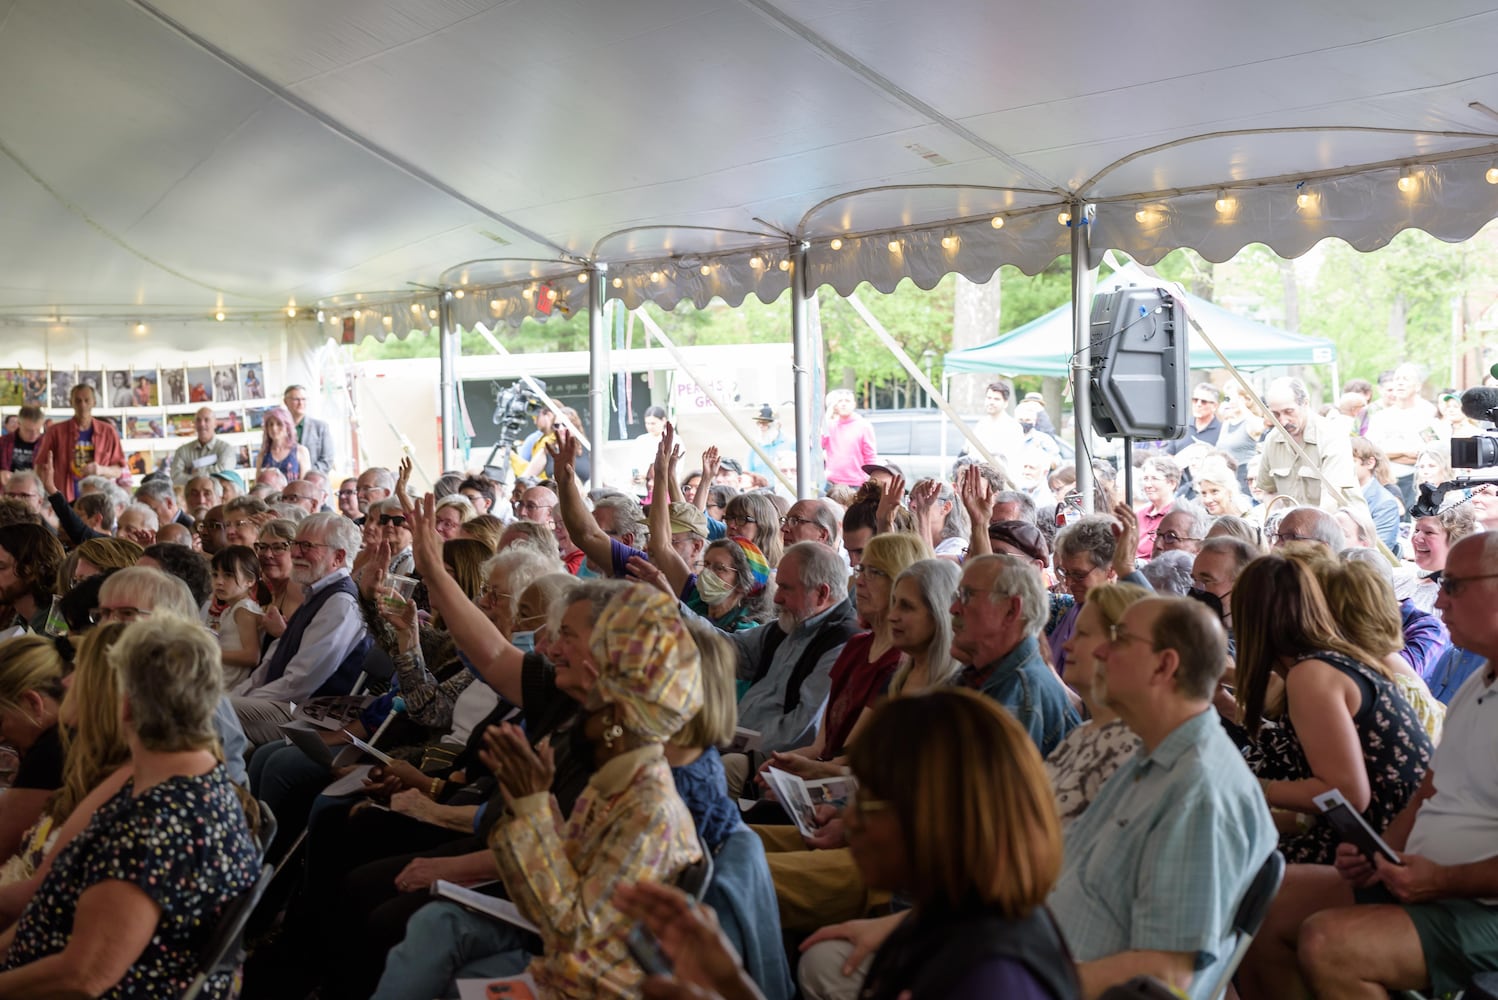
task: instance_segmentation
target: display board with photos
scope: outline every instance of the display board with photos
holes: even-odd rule
[[[117,366],[102,368],[0,368],[0,410],[38,404],[51,419],[65,419],[71,410],[71,393],[77,385],[88,385],[96,391],[96,418],[110,422],[121,435],[131,472],[140,477],[169,463],[172,453],[195,434],[194,412],[206,404],[214,408],[215,433],[239,446],[239,466],[248,468],[257,459],[265,409],[278,404],[267,383],[263,359],[223,363],[155,367]]]

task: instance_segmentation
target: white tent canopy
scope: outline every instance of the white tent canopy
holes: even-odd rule
[[[1033,272],[1069,249],[1060,209],[1093,204],[1089,243],[1149,262],[1182,245],[1220,261],[1251,241],[1294,256],[1329,235],[1371,250],[1411,225],[1456,241],[1498,214],[1498,186],[1485,179],[1498,148],[1498,77],[1491,56],[1498,11],[1481,2],[1211,5],[1165,0],[1149,5],[1006,5],[977,0],[630,0],[259,0],[0,0],[0,317],[13,324],[168,317],[257,316],[323,308],[330,323],[359,308],[359,334],[401,333],[434,304],[438,287],[474,291],[452,305],[454,322],[516,320],[534,308],[537,278],[578,300],[577,272],[606,264],[609,294],[629,303],[777,297],[790,282],[780,263],[805,242],[808,286],[890,288],[907,275],[926,288],[951,270],[982,280],[1007,261]]]

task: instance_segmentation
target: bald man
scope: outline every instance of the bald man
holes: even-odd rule
[[[237,464],[236,448],[228,442],[216,436],[214,414],[211,408],[204,407],[195,412],[194,419],[195,439],[179,447],[173,454],[171,462],[171,474],[174,485],[185,486],[194,477],[209,476],[218,471],[235,469]]]

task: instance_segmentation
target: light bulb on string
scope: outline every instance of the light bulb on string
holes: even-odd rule
[[[707,264],[702,264],[699,270],[702,276],[709,276],[711,273],[711,266]]]
[[[1315,199],[1314,195],[1311,190],[1306,186],[1306,182],[1303,181],[1297,184],[1296,204],[1299,209],[1307,209],[1313,206]]]
[[[791,263],[789,259],[782,259],[778,265],[780,271],[787,271],[791,268]]]
[[[522,296],[527,300],[532,300],[535,294],[535,290],[533,286],[528,286],[522,290]]]
[[[226,318],[226,314],[221,310],[215,313],[215,317],[216,321],[223,322]]]
[[[959,242],[955,234],[949,232],[941,238],[941,246],[947,250],[955,250]]]
[[[584,271],[579,273],[577,277],[578,283],[585,284],[589,281],[589,277],[588,273]]]
[[[1399,178],[1397,182],[1397,186],[1400,191],[1407,194],[1413,192],[1417,186],[1417,181],[1408,166],[1401,169]]]
[[[460,299],[464,298],[465,292],[462,288],[458,288],[460,289],[455,290],[453,294],[455,298]]]
[[[289,306],[286,311],[288,318],[295,318],[297,314],[297,309],[293,306]]]
[[[322,310],[318,310],[316,317],[318,323],[320,324],[325,322],[325,312]]]
[[[502,308],[502,304],[501,300],[496,298],[490,301],[490,307],[492,311],[498,312]]]
[[[661,271],[657,270],[650,273],[650,282],[660,284],[663,280],[663,275]]]
[[[623,282],[622,277],[616,277],[612,279],[612,286],[616,289],[622,288]]]
[[[1487,183],[1491,185],[1498,185],[1498,163],[1489,166],[1484,175]]]
[[[147,325],[143,322],[138,322],[135,326],[135,333],[139,335],[144,335],[147,331]]]
[[[412,312],[419,315],[422,310],[422,308],[419,303],[413,302],[410,307]]]
[[[1072,218],[1070,211],[1064,210],[1058,213],[1057,220],[1059,225],[1065,226],[1069,226]]]
[[[382,318],[383,325],[388,328],[393,327],[393,317],[390,315],[384,315]]]
[[[899,254],[902,250],[902,245],[899,238],[889,240],[887,244],[888,251],[892,254]]]
[[[844,242],[841,238],[833,238],[829,243],[830,250],[837,251],[842,249]]]
[[[1229,214],[1232,210],[1234,206],[1234,199],[1229,196],[1226,190],[1219,189],[1214,202],[1215,211],[1219,214]]]
[[[764,265],[763,259],[757,254],[750,257],[748,262],[751,269],[758,270],[762,269]]]
[[[991,219],[990,224],[993,229],[1001,229],[1005,226],[1005,221],[1004,217],[1000,215],[996,215]]]
[[[434,320],[438,319],[438,310],[434,308],[428,310],[429,319]]]

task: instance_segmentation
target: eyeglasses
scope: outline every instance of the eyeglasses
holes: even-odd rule
[[[389,525],[393,524],[402,527],[406,525],[406,517],[403,515],[387,515],[381,514],[378,520],[379,525]]]
[[[290,549],[295,552],[300,553],[304,552],[309,549],[320,548],[332,548],[325,543],[312,542],[301,539],[297,539],[290,543]]]
[[[258,542],[253,545],[254,551],[258,554],[282,554],[287,552],[292,548],[292,543],[283,541],[281,542]]]
[[[956,602],[965,605],[970,604],[974,597],[984,592],[965,586],[960,586],[955,593]]]
[[[1191,399],[1193,404],[1208,405],[1216,405],[1217,401],[1208,399],[1195,398]]]
[[[1292,542],[1303,541],[1312,541],[1316,540],[1312,536],[1297,534],[1293,532],[1276,532],[1269,536],[1272,543],[1278,545]]]
[[[1153,649],[1154,645],[1153,640],[1136,635],[1125,630],[1121,622],[1108,627],[1107,631],[1110,643],[1114,645],[1121,645],[1133,641],[1145,643]]]
[[[250,519],[239,519],[237,520],[224,522],[224,527],[231,529],[240,529],[253,523]]]
[[[724,518],[726,524],[754,524],[758,522],[754,517],[745,515],[730,515]]]
[[[1173,531],[1159,532],[1150,532],[1157,541],[1163,541],[1169,544],[1176,544],[1185,541],[1199,541],[1204,540],[1195,536],[1183,535]]]
[[[384,493],[388,493],[389,491],[383,488],[374,486],[362,486],[357,488],[355,492],[360,496],[378,491]]]
[[[354,489],[341,489],[337,492],[340,497],[345,496],[353,496],[357,495],[358,491]]]
[[[495,587],[485,584],[480,586],[478,593],[478,597],[482,599],[486,598],[510,600],[512,595],[504,592]]]
[[[807,524],[814,524],[815,520],[793,515],[787,515],[779,519],[779,523],[783,526],[795,528]]]
[[[853,568],[854,574],[861,577],[865,575],[872,577],[878,577],[888,580],[893,579],[888,572],[865,563],[860,563],[859,566]]]
[[[1466,583],[1486,579],[1498,578],[1498,573],[1490,573],[1463,577],[1443,576],[1439,583],[1440,591],[1448,597],[1454,598],[1459,596]]]
[[[549,510],[555,507],[557,504],[547,504],[530,501],[523,501],[515,506],[522,511],[533,511]]]
[[[128,623],[152,616],[152,610],[126,606],[107,608],[95,608],[90,610],[88,617],[92,624],[105,624],[112,621],[123,623]]]
[[[737,569],[730,564],[718,564],[707,562],[704,566],[705,569],[710,569],[720,576],[731,576],[736,578],[737,573]]]
[[[200,523],[202,528],[206,530],[215,531],[224,529],[225,523],[219,520],[207,520]]]
[[[1057,568],[1056,572],[1059,577],[1069,582],[1076,583],[1084,583],[1088,576],[1097,570],[1097,567],[1080,570],[1070,570]]]
[[[859,789],[855,786],[849,793],[845,807],[857,820],[861,824],[866,822],[868,814],[881,811],[886,811],[894,807],[890,801],[866,797],[859,794]]]

